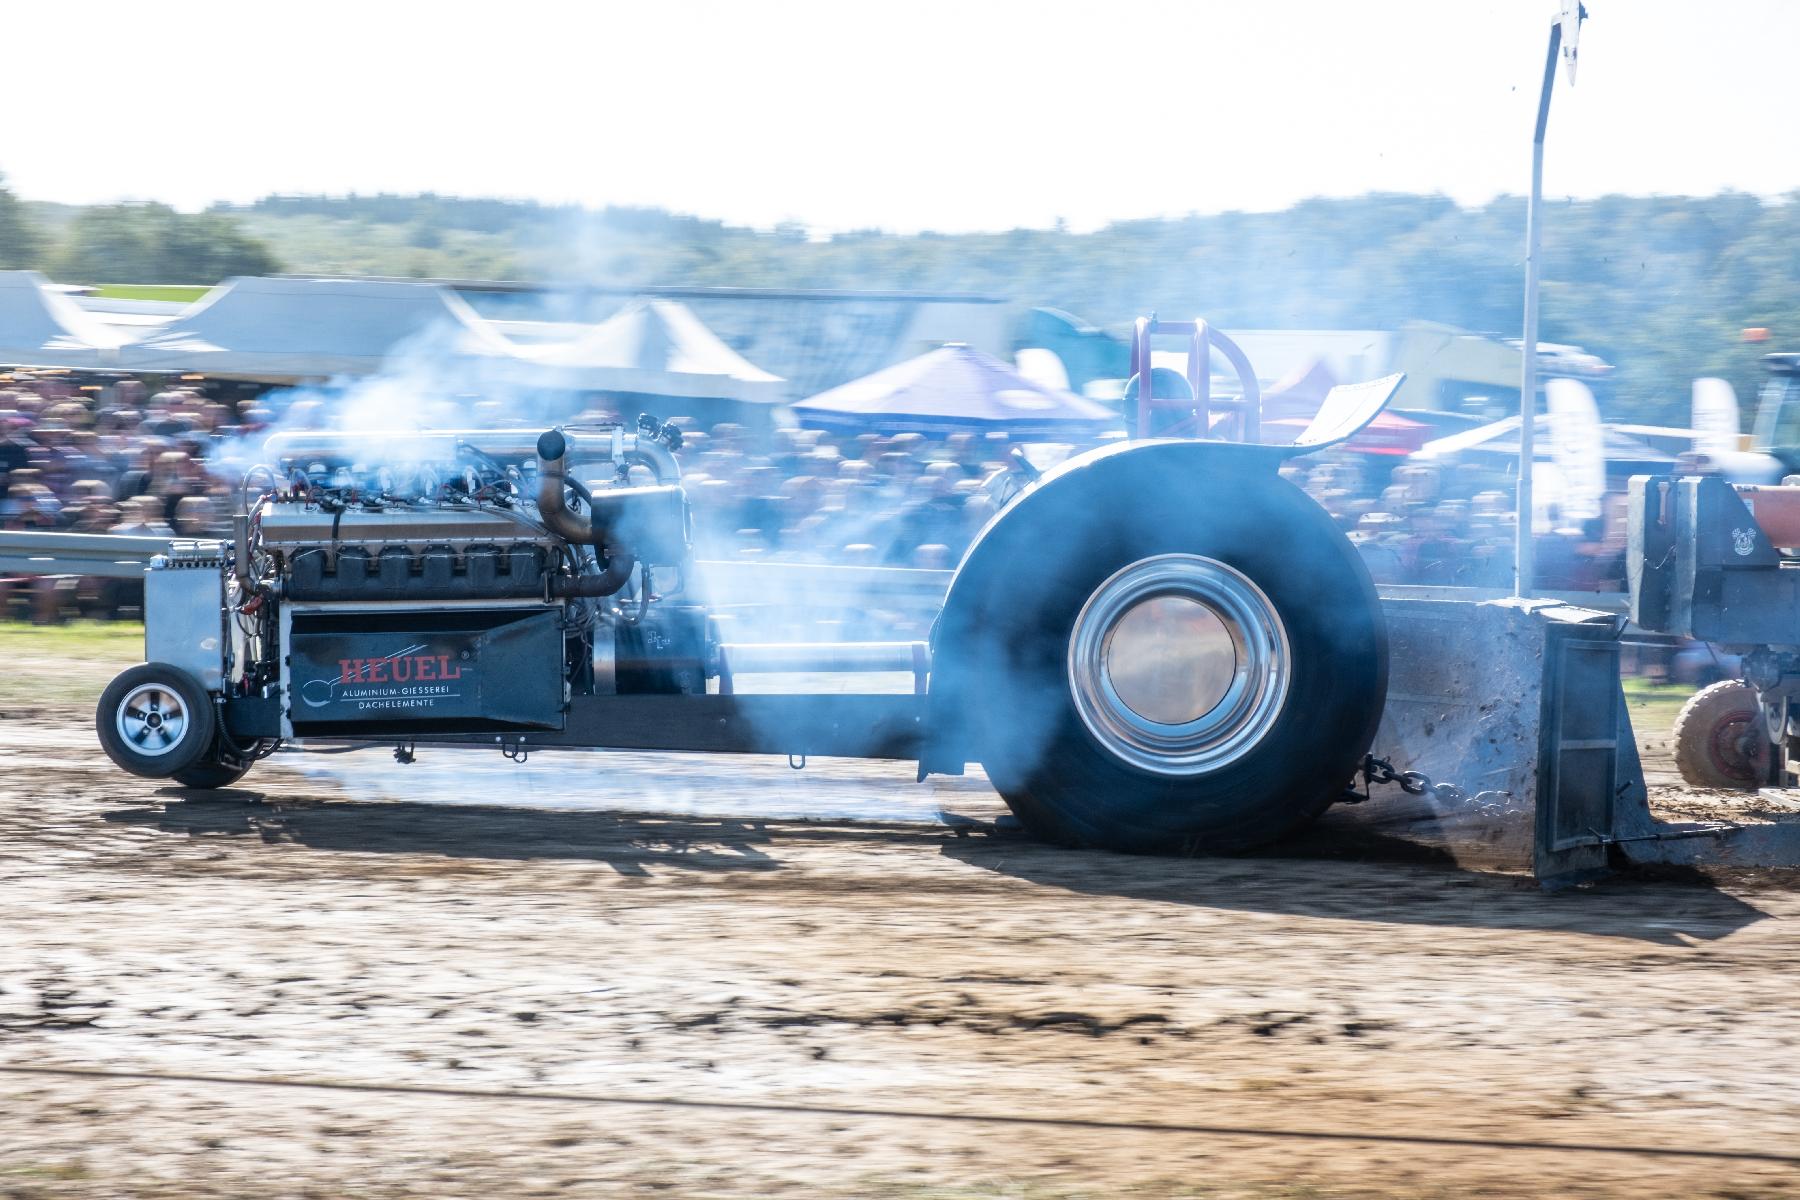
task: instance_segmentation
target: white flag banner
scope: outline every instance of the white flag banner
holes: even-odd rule
[[[1551,436],[1551,458],[1563,480],[1558,514],[1564,527],[1600,517],[1606,486],[1604,433],[1593,393],[1585,384],[1575,379],[1553,378],[1545,384]]]
[[[1739,451],[1740,431],[1740,414],[1738,401],[1730,382],[1719,378],[1707,377],[1695,379],[1692,388],[1691,426],[1696,432],[1695,451],[1718,458]]]

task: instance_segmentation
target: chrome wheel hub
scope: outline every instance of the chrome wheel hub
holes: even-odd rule
[[[1170,554],[1139,560],[1116,573],[1097,588],[1077,616],[1069,646],[1068,671],[1076,711],[1087,730],[1104,749],[1130,765],[1161,775],[1188,776],[1210,773],[1240,758],[1261,741],[1280,715],[1290,682],[1290,650],[1284,623],[1257,584],[1225,563],[1196,555]]]
[[[118,705],[115,720],[119,736],[139,754],[155,757],[170,753],[182,743],[188,731],[189,717],[180,695],[162,684],[141,684],[129,692]]]

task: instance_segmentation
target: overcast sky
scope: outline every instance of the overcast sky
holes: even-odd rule
[[[1078,228],[1156,214],[1277,209],[1303,197],[1384,190],[1440,192],[1469,203],[1528,186],[1530,124],[1554,0],[1269,0],[1091,3],[908,0],[905,4],[494,0],[88,2],[8,4],[5,117],[0,117],[0,169],[26,198],[80,202],[157,198],[188,209],[275,192],[415,191],[661,206],[761,226],[792,219],[821,231],[860,228],[967,230],[1068,223]],[[1800,188],[1800,3],[1778,0],[1590,0],[1576,88],[1559,76],[1547,168],[1547,194],[1785,192]]]

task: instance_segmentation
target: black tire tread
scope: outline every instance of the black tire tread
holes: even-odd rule
[[[1088,562],[1063,571],[1053,565],[1012,597],[1019,618],[993,636],[1018,645],[1039,645],[1038,660],[997,672],[991,707],[1015,713],[1048,703],[1056,710],[1037,752],[1014,753],[1005,736],[988,729],[980,759],[1008,806],[1033,833],[1059,843],[1135,852],[1212,853],[1240,851],[1276,841],[1316,818],[1337,799],[1369,746],[1386,696],[1385,629],[1373,585],[1350,543],[1315,502],[1270,472],[1255,476],[1233,472],[1189,485],[1173,497],[1146,486],[1112,499],[1066,547],[1068,559]],[[1158,777],[1117,762],[1094,744],[1068,701],[1067,679],[1057,669],[1076,610],[1098,583],[1131,561],[1170,551],[1217,557],[1244,572],[1270,595],[1294,639],[1294,674],[1288,702],[1268,736],[1239,762],[1210,775],[1187,778]]]
[[[131,774],[146,778],[169,778],[187,769],[207,756],[213,744],[215,719],[211,697],[190,673],[165,663],[144,663],[129,668],[114,678],[103,692],[96,707],[96,731],[103,749],[114,763]],[[182,745],[165,758],[138,755],[119,735],[114,724],[117,706],[132,689],[153,681],[179,693],[190,712],[190,725]]]
[[[1675,722],[1672,733],[1675,762],[1679,773],[1689,785],[1702,788],[1753,791],[1767,774],[1769,754],[1774,747],[1759,736],[1759,744],[1765,748],[1747,764],[1753,776],[1747,780],[1727,772],[1716,759],[1713,740],[1715,732],[1721,724],[1740,716],[1747,716],[1760,736],[1763,726],[1760,702],[1754,689],[1740,680],[1722,680],[1698,691],[1684,704]]]

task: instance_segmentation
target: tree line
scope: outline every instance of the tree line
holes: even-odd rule
[[[1524,201],[1514,196],[1465,207],[1440,196],[1397,194],[1307,200],[1279,212],[1216,214],[1118,222],[1097,230],[1035,229],[959,234],[859,231],[814,238],[797,226],[758,230],[657,209],[614,207],[595,209],[433,195],[278,196],[188,215],[154,203],[80,208],[57,230],[40,221],[0,183],[0,267],[33,266],[69,282],[211,283],[230,275],[280,270],[525,280],[620,286],[663,284],[977,292],[1063,308],[1103,326],[1121,326],[1140,313],[1205,316],[1227,328],[1391,328],[1410,320],[1429,320],[1514,338],[1521,324]],[[1710,197],[1613,197],[1550,206],[1545,220],[1542,337],[1582,345],[1618,367],[1611,415],[1652,420],[1683,420],[1689,379],[1722,374],[1744,392],[1755,390],[1762,351],[1800,347],[1800,193],[1777,202],[1728,193]],[[1745,341],[1747,327],[1770,330],[1767,343]]]
[[[159,203],[127,203],[81,207],[60,229],[38,218],[0,179],[0,269],[37,269],[65,282],[211,284],[229,276],[263,274],[281,270],[280,260],[267,243],[247,234],[236,219],[213,212],[186,214]]]

